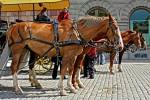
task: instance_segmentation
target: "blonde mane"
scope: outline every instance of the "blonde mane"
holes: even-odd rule
[[[93,26],[94,27],[100,24],[101,21],[104,20],[109,19],[109,17],[102,17],[88,16],[83,16],[85,17],[80,17],[79,20],[79,22],[82,21],[84,26],[86,27],[90,27]]]

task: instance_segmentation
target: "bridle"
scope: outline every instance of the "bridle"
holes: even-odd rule
[[[119,51],[119,49],[117,47],[120,42],[120,41],[119,37],[115,36],[116,34],[116,32],[114,31],[118,30],[119,27],[117,25],[116,30],[113,28],[113,24],[114,22],[109,20],[108,25],[106,32],[106,34],[110,33],[107,31],[111,30],[112,34],[113,32],[114,38],[115,39],[117,40],[111,41],[108,37],[108,39],[111,44],[111,45],[114,49],[115,50]],[[108,36],[108,35],[107,34],[107,36]]]
[[[124,44],[125,45],[125,47],[128,50],[132,52],[134,52],[137,51],[137,46],[135,41],[137,41],[137,36],[136,35],[137,33],[133,34],[134,36],[132,36],[132,33],[129,33],[130,36],[127,44]],[[140,39],[140,36],[139,36],[139,39]],[[141,44],[141,41],[140,41],[140,44]],[[133,37],[131,38],[131,37]],[[139,34],[138,34],[139,35]]]

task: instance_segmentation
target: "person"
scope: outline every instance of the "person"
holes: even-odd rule
[[[92,47],[85,56],[84,61],[84,77],[89,77],[89,79],[93,79],[94,78],[95,70],[94,66],[97,53],[96,52],[96,48],[94,47]]]
[[[50,18],[47,14],[47,9],[48,8],[44,7],[43,8],[38,15],[37,14],[36,21],[37,21],[50,22]]]
[[[103,52],[99,52],[98,58],[99,56],[98,60],[99,58],[99,64],[102,65],[106,63],[105,58],[105,54],[104,56]]]
[[[62,62],[62,56],[57,56],[59,57],[55,56],[53,57],[52,57],[51,61],[54,62],[54,68],[52,74],[52,79],[56,79],[57,77],[57,73],[59,65],[61,70]]]
[[[58,17],[58,21],[61,22],[61,21],[66,19],[70,19],[70,14],[68,9],[66,8],[65,8],[59,13]]]
[[[119,55],[120,54],[116,53],[115,60],[114,59],[114,64],[118,64],[119,60],[118,62]]]

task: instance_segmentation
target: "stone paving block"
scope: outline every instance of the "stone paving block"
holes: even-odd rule
[[[52,80],[51,75],[52,74],[38,75],[37,77],[39,81],[43,87],[43,89],[36,89],[31,87],[29,82],[28,79],[28,72],[23,72],[18,75],[19,83],[22,88],[24,92],[24,95],[19,96],[14,93],[12,86],[13,86],[12,77],[13,76],[7,76],[3,77],[0,81],[0,100],[4,99],[5,100],[56,100],[150,100],[150,84],[149,86],[150,81],[149,77],[150,75],[149,70],[150,72],[150,63],[145,64],[129,63],[123,63],[122,66],[123,73],[119,73],[116,71],[114,75],[110,75],[109,73],[108,66],[110,64],[107,64],[100,66],[95,65],[96,70],[95,79],[81,78],[81,81],[84,83],[85,87],[84,89],[79,89],[76,94],[70,93],[67,88],[67,80],[64,80],[64,86],[67,91],[68,95],[69,96],[59,96],[59,91],[57,87],[57,86],[59,79],[55,80]],[[115,66],[113,70],[117,70]]]

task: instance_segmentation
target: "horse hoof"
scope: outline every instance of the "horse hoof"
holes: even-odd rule
[[[114,72],[110,72],[111,75],[114,75]]]
[[[122,70],[120,69],[118,69],[118,72],[122,72]]]
[[[14,92],[16,93],[14,94],[19,95],[23,95],[23,91],[21,90],[19,90]]]
[[[31,87],[35,87],[35,84],[33,83],[31,83]]]
[[[82,84],[78,84],[79,88],[84,88],[86,87]]]
[[[42,89],[42,87],[40,83],[34,84],[36,83],[31,83],[31,87],[35,87],[37,89]]]
[[[38,84],[34,87],[37,89],[42,89],[42,86],[39,84]]]
[[[70,92],[76,94],[77,92],[77,90],[75,89],[70,89]]]
[[[77,85],[73,85],[75,89],[79,89],[79,86]]]
[[[65,90],[61,91],[60,90],[60,95],[63,96],[67,96],[68,95]]]

